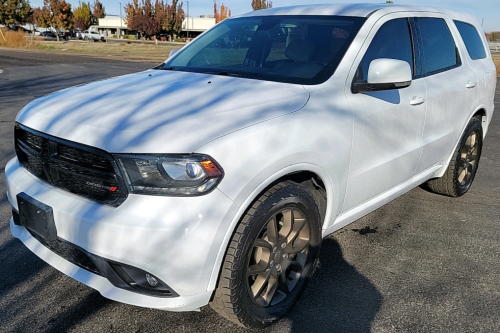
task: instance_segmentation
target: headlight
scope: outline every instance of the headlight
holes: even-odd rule
[[[191,154],[185,155],[124,155],[120,154],[115,156],[127,182],[131,193],[140,194],[156,195],[179,196],[196,196],[205,194],[214,189],[223,177],[223,170],[212,158],[206,155]]]

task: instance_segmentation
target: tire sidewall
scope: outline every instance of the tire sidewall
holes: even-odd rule
[[[253,320],[249,324],[253,327],[260,326],[264,327],[284,316],[293,306],[301,295],[308,283],[309,279],[313,272],[319,253],[319,247],[321,239],[320,214],[316,203],[312,195],[305,189],[299,186],[287,185],[273,193],[259,206],[254,214],[248,221],[248,231],[239,244],[240,253],[236,281],[239,281],[238,292],[241,296],[242,308],[247,312],[242,321]],[[274,306],[262,307],[255,303],[250,297],[246,273],[252,251],[255,241],[267,224],[268,219],[281,210],[286,208],[296,208],[302,211],[309,222],[310,236],[310,244],[307,262],[303,270],[300,280],[284,300]],[[291,195],[294,191],[297,195]]]
[[[455,166],[453,175],[453,179],[456,192],[458,196],[461,196],[467,192],[471,186],[473,182],[478,168],[479,162],[481,156],[483,141],[483,132],[481,123],[477,118],[472,118],[465,130],[460,140],[460,143],[457,149],[455,160]],[[470,177],[468,181],[462,186],[458,180],[461,156],[460,152],[466,143],[469,136],[476,131],[478,138],[478,156]]]

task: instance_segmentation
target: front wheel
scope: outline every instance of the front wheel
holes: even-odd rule
[[[478,166],[479,160],[481,155],[483,140],[483,134],[481,122],[478,118],[472,118],[465,129],[449,164],[448,168],[443,176],[439,178],[428,180],[427,185],[430,190],[436,193],[452,197],[458,197],[464,195],[469,189],[474,179]]]
[[[221,274],[211,307],[224,317],[241,326],[259,328],[267,326],[281,318],[293,307],[305,288],[317,262],[321,237],[321,224],[318,206],[312,194],[304,187],[291,182],[287,182],[273,186],[255,202],[243,218],[233,236],[226,254]]]

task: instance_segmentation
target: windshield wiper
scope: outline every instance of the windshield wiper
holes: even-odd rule
[[[171,67],[165,67],[165,65],[166,64],[162,63],[152,69],[170,70],[176,70],[175,67],[169,66]]]
[[[203,71],[202,73],[214,75],[227,76],[233,76],[238,77],[242,75],[233,72],[221,71],[222,72],[208,71]]]

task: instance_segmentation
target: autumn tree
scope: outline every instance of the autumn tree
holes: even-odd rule
[[[80,6],[75,9],[73,13],[73,23],[74,27],[82,31],[86,30],[89,28],[92,23],[92,15],[90,7],[90,5],[83,2]]]
[[[183,2],[178,3],[178,0],[172,0],[172,2],[170,5],[166,4],[165,9],[165,14],[161,27],[166,33],[170,35],[172,39],[175,39],[178,34],[182,31],[182,23],[185,17],[185,14],[183,8]]]
[[[128,28],[136,31],[140,33],[141,37],[155,35],[159,32],[160,28],[160,23],[157,17],[155,17],[155,11],[157,7],[156,5],[153,7],[150,0],[142,0],[141,4],[137,0],[133,0],[132,4],[129,3],[125,9],[127,15],[126,19]]]
[[[226,7],[225,7],[223,3],[221,5],[219,9],[217,5],[217,4],[214,0],[214,15],[216,22],[217,23],[218,23],[224,20],[229,17],[231,17],[231,10]]]
[[[178,0],[172,0],[171,4],[165,3],[161,0],[156,0],[154,6],[152,5],[151,0],[142,0],[140,4],[138,0],[133,0],[133,2],[127,4],[125,8],[127,27],[140,33],[141,38],[145,36],[151,36],[155,35],[161,31],[163,31],[175,38],[176,34],[180,33],[182,26],[182,22],[184,18],[184,12],[182,8],[182,3],[178,4]]]
[[[59,42],[59,32],[62,30],[71,29],[73,25],[73,14],[71,10],[71,5],[64,0],[44,0],[44,5],[40,13],[41,17],[37,19],[39,26],[44,27],[51,27],[55,29],[56,33],[56,37]]]
[[[33,10],[32,19],[32,21],[35,26],[43,27],[45,28],[50,27],[50,17],[49,19],[50,14],[47,8],[45,7],[38,7]]]
[[[15,24],[20,23],[25,23],[31,12],[31,7],[28,1],[24,0],[0,0],[0,24],[7,25]]]
[[[92,24],[96,25],[98,24],[98,20],[99,18],[103,18],[106,16],[105,9],[105,8],[99,0],[95,0],[92,6],[92,11],[91,9],[92,15]]]
[[[252,0],[252,6],[253,10],[258,10],[263,9],[272,8],[272,3],[271,1],[263,0]]]

